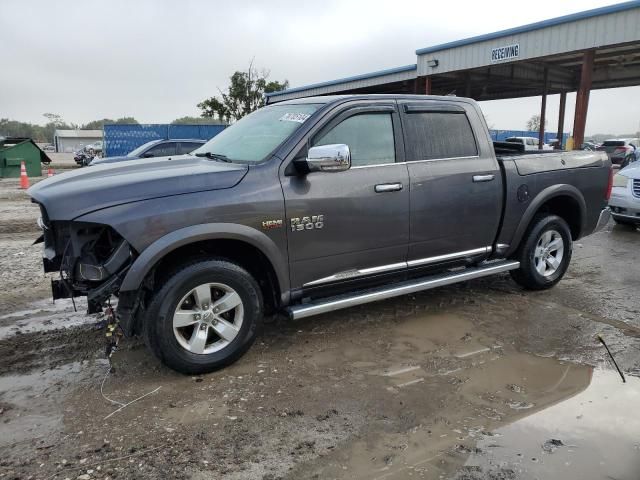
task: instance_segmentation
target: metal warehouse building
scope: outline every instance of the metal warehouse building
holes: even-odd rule
[[[63,130],[57,129],[54,133],[54,145],[57,152],[63,152],[68,153],[77,151],[81,149],[85,146],[96,142],[103,139],[103,130]]]
[[[286,90],[267,95],[267,103],[317,95],[360,93],[410,93],[467,96],[479,101],[537,96],[542,96],[541,109],[541,125],[545,123],[547,94],[560,94],[558,137],[563,138],[566,96],[568,92],[577,92],[573,132],[574,144],[579,146],[583,142],[590,90],[640,85],[640,1],[631,1],[564,16],[501,31],[416,50],[416,64]],[[542,129],[540,134],[541,144],[544,134]]]

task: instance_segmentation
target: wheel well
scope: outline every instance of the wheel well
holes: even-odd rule
[[[158,262],[147,275],[142,283],[145,287],[144,303],[148,304],[151,294],[155,291],[154,286],[160,284],[174,272],[182,266],[192,261],[214,257],[223,258],[237,264],[247,270],[254,278],[260,286],[265,304],[265,313],[272,313],[278,308],[280,299],[280,290],[275,271],[270,261],[259,249],[248,243],[238,240],[216,239],[196,242],[188,244],[171,251]]]
[[[565,220],[569,226],[571,233],[572,239],[576,240],[580,235],[582,227],[581,211],[579,203],[573,197],[566,195],[559,195],[548,200],[538,209],[537,214],[542,212],[557,215]]]

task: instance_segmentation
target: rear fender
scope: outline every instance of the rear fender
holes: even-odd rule
[[[524,213],[517,227],[512,240],[510,249],[507,251],[505,256],[508,257],[516,251],[526,231],[535,215],[546,202],[556,197],[562,196],[566,196],[570,197],[576,201],[579,207],[580,225],[580,237],[584,231],[587,215],[587,208],[585,200],[581,192],[574,186],[567,184],[559,184],[550,186],[544,189],[533,199]]]

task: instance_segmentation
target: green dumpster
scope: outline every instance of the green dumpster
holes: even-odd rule
[[[42,175],[42,163],[48,164],[50,161],[49,157],[29,138],[5,138],[0,141],[0,177],[4,178],[11,177],[20,177],[20,166],[23,160],[25,164],[28,177],[38,177]]]

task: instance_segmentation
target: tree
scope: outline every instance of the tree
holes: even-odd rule
[[[267,81],[269,74],[266,70],[260,74],[253,68],[253,61],[246,72],[236,71],[230,78],[230,85],[226,93],[221,91],[219,97],[208,98],[197,105],[202,111],[202,117],[217,117],[228,122],[235,121],[256,110],[264,105],[264,94],[286,89],[289,85],[287,79],[283,82],[275,81]]]
[[[131,117],[123,117],[116,120],[106,118],[99,120],[95,120],[83,125],[80,129],[87,130],[100,130],[104,128],[104,124],[137,124],[139,123],[135,118]]]
[[[528,131],[539,131],[540,129],[540,115],[533,115],[527,122],[526,126]],[[545,118],[545,127],[546,129],[547,122]]]
[[[63,119],[59,114],[49,113],[44,113],[43,116],[48,119],[48,123],[57,126],[65,124],[64,120]]]
[[[219,118],[205,117],[199,117],[186,116],[175,119],[170,124],[191,124],[214,125],[225,124],[225,122]]]

